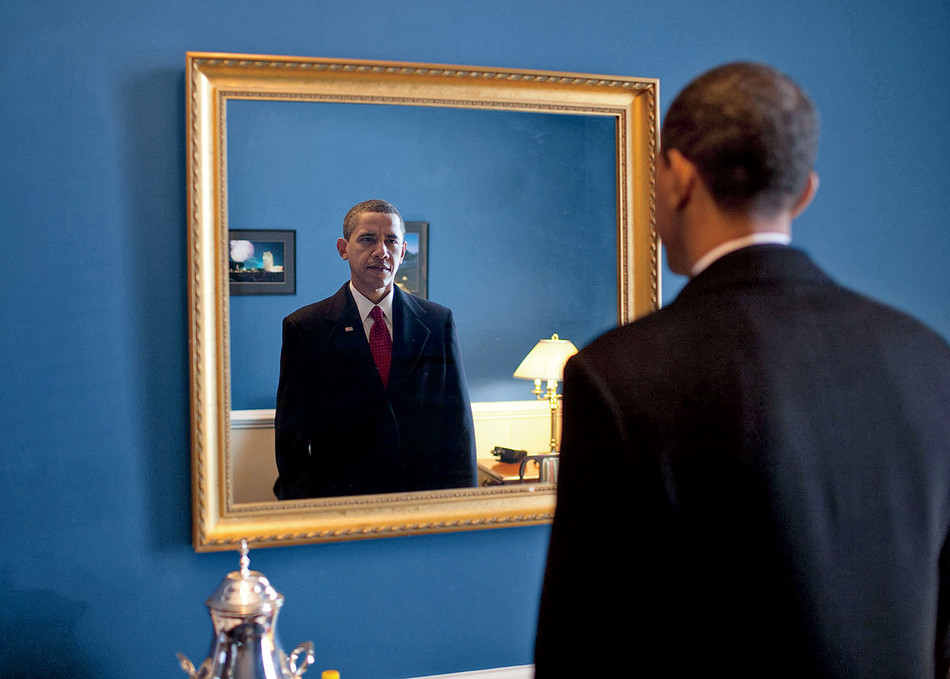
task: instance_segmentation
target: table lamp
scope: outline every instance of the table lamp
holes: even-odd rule
[[[547,400],[550,408],[551,418],[550,453],[558,453],[557,410],[561,396],[557,393],[558,382],[562,380],[564,367],[568,359],[579,351],[571,341],[559,339],[556,333],[549,339],[541,339],[523,360],[514,373],[514,378],[533,380],[535,384],[533,392],[539,400]],[[547,382],[546,390],[542,390],[542,380]]]

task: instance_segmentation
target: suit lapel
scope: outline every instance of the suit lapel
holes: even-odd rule
[[[419,360],[431,332],[424,321],[425,311],[412,297],[396,287],[394,292],[393,309],[393,359],[390,375],[389,389],[399,388],[411,374]]]
[[[377,381],[382,388],[365,334],[357,306],[349,290],[348,282],[334,295],[327,311],[326,320],[330,328],[330,344],[342,366],[347,366],[341,373],[352,375],[356,384],[372,384]]]

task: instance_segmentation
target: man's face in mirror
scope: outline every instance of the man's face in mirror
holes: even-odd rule
[[[404,239],[404,228],[398,215],[385,213],[365,212],[359,216],[357,223],[348,239],[340,238],[337,243],[338,250],[342,258],[348,261],[351,272],[351,279],[356,289],[369,299],[375,302],[385,296],[392,289],[397,271],[404,258],[407,245]]]

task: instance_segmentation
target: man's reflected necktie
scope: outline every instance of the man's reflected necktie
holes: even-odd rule
[[[372,354],[382,380],[384,387],[387,387],[392,355],[392,341],[385,323],[382,310],[379,306],[374,306],[370,314],[374,321],[370,329],[369,342]]]

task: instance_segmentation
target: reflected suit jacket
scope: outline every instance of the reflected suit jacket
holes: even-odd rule
[[[284,319],[275,426],[278,477],[274,493],[282,499],[396,492],[475,486],[476,482],[474,435],[472,415],[453,316],[449,309],[395,288],[393,303],[393,353],[388,388],[384,387],[372,357],[358,309],[347,283],[332,297],[300,309]]]
[[[568,363],[564,385],[564,427],[558,497],[541,600],[536,646],[537,679],[566,676],[576,669],[598,677],[676,677],[915,678],[946,677],[950,638],[950,348],[943,338],[907,316],[833,283],[801,250],[763,244],[726,255],[690,281],[671,305],[595,341]]]

